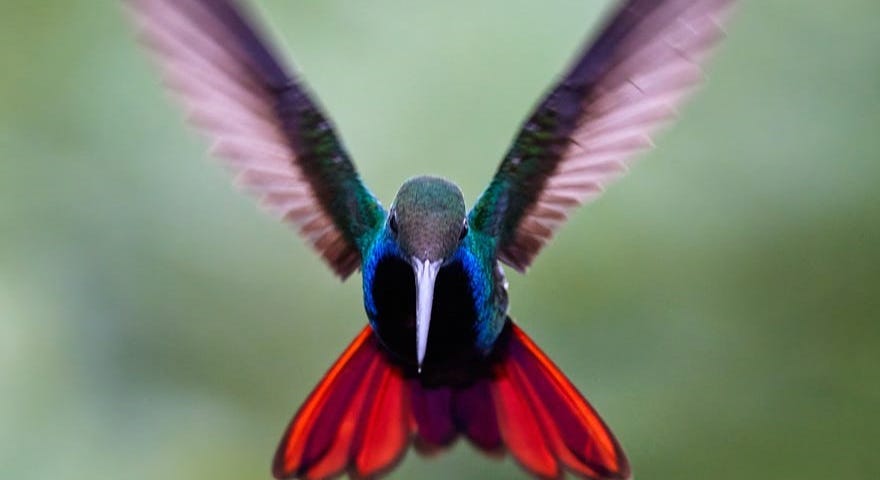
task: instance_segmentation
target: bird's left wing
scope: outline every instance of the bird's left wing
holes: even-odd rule
[[[600,34],[535,109],[523,126],[489,186],[484,192],[469,215],[470,227],[497,238],[499,259],[519,270],[524,271],[574,207],[597,197],[608,183],[621,175],[636,153],[651,145],[650,137],[664,121],[674,115],[675,109],[702,77],[700,63],[722,35],[722,25],[734,0],[623,0]]]
[[[166,82],[185,106],[190,120],[214,141],[213,151],[235,173],[239,184],[262,200],[264,205],[295,226],[340,277],[345,278],[359,267],[361,260],[359,243],[386,217],[383,208],[362,183],[353,164],[329,121],[296,76],[284,66],[241,5],[233,0],[128,0],[128,5],[142,38],[150,48],[163,71]]]

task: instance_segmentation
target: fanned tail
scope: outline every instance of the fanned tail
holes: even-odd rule
[[[411,442],[421,454],[436,452],[451,445],[460,434],[482,451],[491,454],[509,451],[521,466],[539,478],[559,478],[566,470],[580,477],[594,479],[623,479],[629,477],[629,467],[619,444],[593,409],[559,370],[518,327],[510,323],[500,354],[495,359],[489,375],[464,386],[424,386],[417,377],[409,378],[401,368],[391,362],[368,326],[361,332],[325,376],[293,419],[278,448],[272,469],[276,478],[324,479],[347,473],[353,478],[374,478],[391,470],[403,457]]]

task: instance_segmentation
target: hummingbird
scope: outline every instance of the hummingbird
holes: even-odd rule
[[[387,210],[363,183],[337,131],[300,74],[280,57],[248,6],[235,0],[127,0],[126,4],[142,41],[153,54],[168,86],[183,105],[190,121],[213,141],[212,151],[236,177],[237,183],[297,230],[343,281],[360,268],[367,323],[297,411],[281,439],[271,469],[276,478],[322,479],[347,474],[354,478],[374,478],[392,471],[411,445],[420,453],[440,451],[462,436],[483,453],[509,453],[522,468],[537,478],[558,478],[567,473],[590,479],[629,479],[630,466],[618,440],[575,386],[509,315],[504,265],[523,273],[575,208],[598,197],[609,183],[622,175],[638,153],[652,146],[652,136],[670,120],[704,76],[701,65],[722,37],[734,0],[622,0],[615,3],[597,34],[584,44],[570,66],[537,103],[523,123],[484,192],[468,211],[460,188],[446,179],[421,175],[405,181]]]

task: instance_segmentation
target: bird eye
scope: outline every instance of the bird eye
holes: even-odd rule
[[[397,222],[396,213],[392,212],[389,219],[389,226],[392,231],[395,235],[398,233],[398,226]]]
[[[465,219],[463,225],[462,229],[460,234],[459,241],[463,240],[467,235],[469,229],[467,219]]]

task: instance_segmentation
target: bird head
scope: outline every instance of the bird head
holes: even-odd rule
[[[449,260],[468,233],[466,209],[461,191],[455,184],[440,178],[423,176],[411,179],[404,183],[398,192],[389,214],[387,227],[414,270],[416,282],[416,350],[419,369],[424,359],[430,323],[435,281],[441,267]]]

